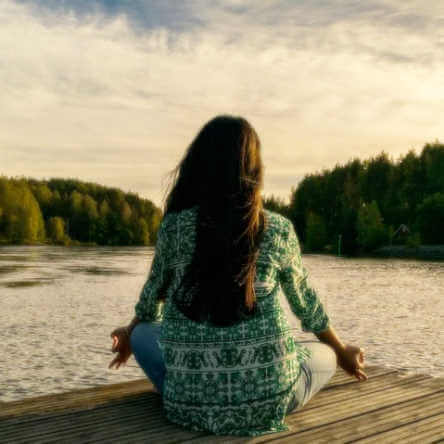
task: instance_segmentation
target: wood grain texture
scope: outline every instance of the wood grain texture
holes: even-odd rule
[[[415,442],[428,443],[444,441],[444,378],[435,378],[420,374],[406,374],[400,371],[369,365],[366,369],[369,379],[364,382],[358,382],[339,369],[330,382],[301,409],[290,414],[286,419],[291,431],[251,438],[216,436],[201,432],[189,431],[167,421],[163,414],[161,399],[147,380],[141,380],[86,389],[0,404],[0,443],[84,443],[88,442],[107,443],[245,443],[275,442],[280,443],[336,443],[357,442],[365,444],[384,442]]]

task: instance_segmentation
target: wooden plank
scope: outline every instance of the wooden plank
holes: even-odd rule
[[[313,408],[317,408],[321,405],[332,404],[336,404],[345,399],[358,398],[366,394],[386,390],[389,388],[398,387],[409,384],[413,384],[420,381],[430,380],[433,378],[426,375],[422,375],[407,377],[400,377],[397,375],[387,375],[382,379],[375,379],[360,383],[357,383],[353,386],[339,386],[332,390],[328,391],[322,390],[315,395],[308,403],[303,406],[304,410],[308,410]]]
[[[93,427],[97,428],[104,425],[110,427],[114,422],[121,423],[124,421],[134,420],[141,421],[147,418],[152,425],[157,421],[162,421],[164,416],[160,406],[156,405],[154,410],[151,404],[136,404],[132,406],[128,406],[124,404],[110,407],[106,406],[97,407],[91,411],[75,411],[62,414],[32,417],[24,424],[17,428],[17,422],[13,423],[12,427],[6,427],[2,424],[8,420],[4,421],[0,426],[1,437],[10,438],[17,435],[22,438],[33,437],[41,437],[52,434],[55,430],[60,431],[59,435],[69,434],[76,430],[80,432],[84,429]]]
[[[79,412],[79,414],[86,412],[91,419],[98,415],[104,416],[102,411],[106,410],[107,416],[112,414],[113,411],[120,411],[125,410],[127,413],[133,410],[137,411],[142,410],[150,414],[156,411],[161,411],[160,404],[160,399],[154,394],[150,395],[141,395],[142,399],[139,398],[135,399],[131,398],[122,400],[116,403],[99,406],[95,408],[69,411],[58,411],[43,415],[36,415],[16,416],[1,420],[1,429],[4,433],[18,424],[19,424],[24,431],[28,427],[35,427],[41,424],[45,427],[46,422],[55,425],[60,421],[64,421],[64,418],[71,413]]]
[[[444,380],[420,374],[409,376],[395,370],[372,366],[365,369],[369,377],[368,381],[360,382],[339,370],[330,381],[306,406],[288,416],[287,422],[293,430],[277,434],[270,434],[255,438],[247,437],[223,437],[188,430],[167,421],[162,410],[160,396],[152,392],[152,386],[146,379],[106,386],[84,389],[62,394],[51,395],[3,404],[0,411],[0,440],[7,442],[58,442],[116,442],[120,443],[157,442],[167,443],[180,442],[207,443],[272,442],[325,442],[335,442],[329,438],[334,437],[337,442],[360,439],[369,439],[376,433],[389,439],[395,429],[406,438],[416,423],[424,439],[437,440],[442,432],[442,413],[439,409],[443,402]],[[425,421],[436,416],[437,421]]]
[[[395,385],[384,390],[366,392],[362,392],[358,403],[356,397],[351,397],[335,404],[329,403],[321,405],[317,408],[307,409],[304,415],[298,415],[299,412],[302,413],[304,409],[289,416],[289,424],[300,424],[301,418],[307,426],[312,426],[319,423],[319,417],[329,422],[364,413],[385,406],[393,405],[399,402],[410,399],[419,398],[428,394],[443,391],[442,382],[438,382],[433,378],[413,382],[415,383],[409,384]],[[311,401],[315,402],[316,398]]]
[[[397,387],[404,384],[413,384],[418,381],[430,379],[432,377],[425,375],[420,375],[412,377],[404,377],[397,374],[390,374],[380,378],[370,378],[364,382],[360,382],[356,381],[351,384],[341,385],[336,387],[332,390],[326,391],[323,389],[319,392],[298,412],[294,412],[287,417],[288,424],[291,416],[303,411],[305,415],[308,410],[319,408],[326,405],[334,405],[341,402],[346,401],[350,402],[350,399],[358,399],[367,394],[385,390],[389,387]],[[215,442],[224,442],[225,437],[217,437]],[[235,442],[242,442],[238,440]]]
[[[372,412],[359,415],[347,418],[341,421],[332,423],[303,432],[297,432],[293,435],[280,439],[275,440],[276,443],[292,443],[296,435],[298,443],[315,443],[345,442],[359,440],[372,435],[380,434],[410,423],[431,417],[436,416],[444,411],[444,392],[440,392],[399,403],[393,406],[386,407],[382,407]]]
[[[346,372],[339,368],[336,373],[324,388],[324,389],[328,389],[337,385],[352,383],[358,382],[355,377],[350,376]],[[366,373],[367,373],[369,380],[376,377],[379,377],[390,374],[402,374],[400,371],[393,369],[392,369],[373,366],[364,368]]]
[[[52,413],[58,411],[64,411],[76,409],[80,410],[94,407],[99,405],[103,405],[124,399],[129,399],[142,393],[137,393],[130,394],[126,391],[115,391],[111,393],[100,396],[94,396],[84,395],[68,401],[62,400],[63,401],[56,400],[49,402],[40,403],[36,406],[28,405],[22,405],[15,408],[8,407],[3,413],[2,418],[17,416],[22,416],[26,414],[43,414]]]
[[[28,413],[35,413],[51,411],[58,409],[71,408],[82,408],[84,405],[88,407],[100,404],[127,395],[131,395],[154,390],[152,385],[147,379],[142,379],[133,381],[84,389],[75,390],[70,392],[46,395],[27,399],[2,403],[2,407],[0,410],[0,418]],[[340,369],[333,377],[328,385],[346,382],[354,382],[355,380]],[[383,368],[375,366],[370,366],[366,368],[369,377],[396,372],[395,370]]]
[[[14,429],[19,418],[15,417],[2,422],[13,423],[13,430],[0,427],[0,435],[8,442],[22,441],[27,442],[43,442],[47,443],[54,442],[85,442],[98,441],[103,438],[106,442],[116,436],[121,440],[125,433],[132,433],[136,431],[141,431],[146,440],[146,436],[162,436],[172,433],[172,429],[177,437],[188,439],[202,434],[194,432],[190,432],[167,421],[161,408],[161,401],[158,395],[151,393],[151,403],[143,404],[135,402],[129,408],[126,404],[121,402],[117,405],[100,406],[88,411],[74,411],[67,413],[30,417],[26,429],[21,425],[19,429]]]
[[[345,419],[375,411],[383,407],[395,406],[401,402],[416,399],[418,400],[426,395],[443,391],[443,381],[436,378],[425,378],[427,379],[416,380],[412,383],[396,384],[384,390],[372,391],[366,393],[363,391],[360,397],[354,397],[345,398],[339,403],[326,403],[315,408],[307,409],[304,407],[287,417],[287,423],[292,430],[274,435],[272,439],[269,435],[261,436],[248,441],[252,443],[266,442],[293,435],[297,436],[300,432],[329,424],[338,423]],[[218,443],[225,442],[229,437],[214,437],[213,442]],[[241,439],[234,438],[231,442],[235,443],[242,442]],[[204,442],[196,438],[193,443]],[[310,402],[315,400],[320,393],[318,393]],[[362,384],[363,387],[366,383],[357,383],[357,386]]]
[[[58,410],[89,408],[99,405],[108,403],[126,396],[134,395],[153,390],[153,385],[146,379],[141,379],[133,381],[84,389],[75,390],[70,392],[64,393],[45,395],[33,398],[3,403],[0,413],[0,418],[23,415],[27,413],[37,414],[50,412]],[[325,389],[338,384],[357,382],[356,380],[345,373],[341,368],[337,372],[326,386]],[[375,366],[370,366],[366,368],[369,378],[386,374],[396,373],[396,370],[388,369]]]
[[[110,419],[107,414],[107,423],[98,427],[94,419],[91,424],[91,418],[89,417],[86,425],[84,424],[79,428],[80,425],[77,417],[76,420],[77,423],[75,433],[74,430],[64,428],[63,435],[64,437],[66,433],[73,438],[80,439],[87,438],[89,440],[98,438],[104,429],[109,430],[110,424],[109,425]],[[151,413],[151,421],[148,430],[142,427],[140,437],[146,436],[147,432],[153,439],[157,436],[163,440],[166,438],[170,426],[167,422],[158,427],[154,426],[158,424],[152,424],[153,416]],[[130,421],[127,419],[122,417],[122,413],[118,411],[117,423],[115,425],[120,431],[122,428],[122,421],[126,424],[130,423],[129,426],[134,432],[134,424],[140,423],[140,419],[136,418]],[[88,431],[93,425],[97,431],[96,435],[92,435]],[[179,429],[173,433],[176,435],[183,433],[184,429]],[[159,417],[158,421],[162,423],[162,415],[160,411],[158,411]],[[363,387],[367,384],[357,383],[356,385]],[[416,379],[411,377],[408,381],[412,382],[411,379]],[[47,433],[48,437],[52,432]],[[35,435],[35,429],[33,435],[35,439]],[[37,435],[43,437],[47,435]],[[60,439],[61,435],[58,435],[58,439]],[[140,409],[140,406],[135,408]],[[104,420],[102,417],[102,423]],[[84,432],[86,429],[86,435]]]
[[[405,425],[386,432],[371,436],[354,442],[358,442],[361,444],[382,443],[392,443],[415,444],[419,442],[422,444],[440,442],[444,441],[444,413],[440,413]]]
[[[164,444],[175,443],[181,443],[187,441],[192,441],[196,438],[204,439],[204,442],[211,443],[213,442],[214,435],[202,432],[191,431],[176,425],[171,425],[169,429],[154,431],[137,429],[135,428],[128,430],[123,441],[119,436],[111,440],[107,437],[94,442],[101,443],[114,443],[118,444],[123,443],[160,443]]]
[[[190,439],[199,435],[194,432],[177,427],[171,424],[162,416],[161,420],[156,422],[148,421],[144,418],[139,418],[131,420],[123,419],[112,424],[108,424],[104,427],[88,427],[80,429],[76,429],[65,435],[62,436],[72,442],[110,442],[114,437],[118,443],[127,440],[134,442],[129,437],[136,433],[140,433],[144,441],[156,442],[156,437],[164,437],[175,433],[178,438],[183,439]],[[54,437],[50,439],[45,438],[46,443],[59,442],[59,437]],[[163,442],[162,439],[157,442]]]
[[[377,366],[366,366],[365,371],[369,377],[375,376],[380,374],[391,373],[395,372],[400,374],[400,370],[388,368]],[[335,382],[341,379],[353,381],[356,381],[355,377],[349,375],[343,370],[338,366],[336,372],[331,379],[330,382]]]
[[[0,410],[0,418],[22,415],[27,413],[38,414],[58,410],[88,408],[93,406],[107,403],[121,398],[127,396],[134,395],[153,390],[153,386],[146,378],[134,381],[121,383],[110,385],[77,390],[65,393],[46,395],[33,398],[9,402],[5,403]]]
[[[150,434],[149,432],[150,439],[154,439],[158,436],[160,440],[160,438],[165,439],[167,435],[166,435],[169,431],[165,429],[168,428],[168,423],[167,423],[156,432],[154,429],[153,431],[152,424],[150,428]],[[137,438],[143,438],[143,436],[146,436],[147,431],[143,426],[141,431],[142,432],[138,434]],[[179,428],[179,429],[172,432],[175,435],[182,433],[183,433],[184,429]],[[377,383],[380,385],[382,381],[377,381],[373,380],[372,383]],[[134,431],[132,424],[130,428],[128,432]],[[131,435],[134,439],[136,439],[136,435],[135,437],[133,432]],[[92,437],[93,436],[88,435],[91,439]],[[392,378],[393,380],[393,374],[392,376],[391,374]],[[384,383],[387,385],[387,382]]]

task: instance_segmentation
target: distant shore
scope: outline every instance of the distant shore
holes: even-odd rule
[[[444,260],[444,245],[421,245],[417,247],[409,247],[402,245],[393,245],[391,246],[387,246],[381,247],[373,251],[371,254],[380,257],[393,257],[404,258],[431,259]]]
[[[378,248],[370,253],[362,254],[356,256],[349,256],[358,259],[367,257],[394,258],[410,258],[426,260],[444,260],[444,245],[423,245],[416,247],[409,247],[402,245],[389,245]],[[143,247],[143,245],[98,245],[92,242],[85,242],[73,241],[67,245],[62,245],[54,243],[46,243],[38,242],[14,244],[0,241],[0,247],[5,246],[54,246],[75,247],[96,247],[98,248],[116,246],[125,247]],[[323,254],[336,256],[338,255],[332,252],[303,251],[303,254]],[[154,247],[154,245],[149,245],[146,247]],[[347,255],[340,255],[344,257],[350,257]]]
[[[355,256],[353,255],[342,254],[341,257],[349,257],[355,259],[370,257],[387,258],[409,258],[423,260],[444,260],[444,245],[421,245],[417,247],[409,247],[402,245],[388,245],[376,249],[369,253],[359,254]],[[337,253],[331,252],[303,251],[303,254],[323,254],[333,256],[337,256]]]
[[[83,242],[75,240],[70,240],[67,244],[53,242],[53,243],[45,241],[45,242],[34,241],[32,242],[27,242],[13,243],[1,240],[0,241],[0,247],[13,246],[11,247],[29,246],[48,247],[53,246],[70,248],[71,247],[95,247],[99,248],[106,247],[154,247],[156,244],[144,245],[134,245],[110,244],[100,245],[95,242]]]

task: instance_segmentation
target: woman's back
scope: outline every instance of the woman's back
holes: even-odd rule
[[[315,292],[307,285],[306,272],[301,262],[299,244],[291,222],[277,213],[265,209],[266,228],[257,259],[255,288],[258,307],[256,316],[229,327],[219,327],[190,320],[177,308],[171,296],[178,288],[187,265],[192,259],[195,246],[198,206],[165,215],[159,230],[155,258],[149,279],[142,292],[136,311],[138,319],[151,321],[163,317],[160,340],[167,370],[163,395],[165,412],[170,420],[196,430],[209,430],[218,434],[254,435],[285,430],[284,417],[292,401],[301,371],[301,363],[310,357],[310,351],[295,341],[279,300],[279,291],[284,291],[295,314],[301,319],[303,331],[317,332],[327,328],[329,320]],[[159,304],[157,296],[161,288],[167,289],[164,307]]]
[[[367,378],[362,371],[363,353],[360,349],[343,345],[329,324],[329,320],[316,293],[307,283],[307,273],[302,264],[298,239],[291,221],[274,212],[262,209],[263,170],[260,139],[248,120],[238,116],[222,115],[208,121],[192,141],[173,173],[173,180],[164,204],[164,217],[157,233],[156,248],[149,275],[135,308],[136,314],[129,325],[113,330],[113,350],[119,354],[110,364],[111,368],[126,362],[132,353],[163,398],[168,419],[192,429],[210,431],[217,434],[256,435],[285,430],[284,417],[290,410],[301,407],[329,380],[336,370],[336,352],[340,357],[340,365],[358,378]],[[281,289],[285,293],[291,309],[301,321],[302,330],[314,333],[329,345],[317,343],[303,345],[295,340],[280,303]]]

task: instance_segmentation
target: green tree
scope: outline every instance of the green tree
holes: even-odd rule
[[[59,244],[66,244],[70,241],[65,232],[65,224],[64,220],[60,217],[52,217],[48,219],[47,226],[47,233],[49,237],[54,243]]]
[[[267,209],[281,214],[288,218],[289,214],[289,207],[282,198],[272,195],[268,197],[263,197],[263,206]]]
[[[362,199],[366,202],[376,201],[381,212],[385,215],[390,207],[391,193],[394,173],[393,164],[387,153],[384,152],[364,162],[366,168],[365,173],[362,177]]]
[[[45,224],[48,231],[48,242],[61,243],[63,230],[68,243],[70,238],[74,241],[94,243],[102,245],[147,245],[150,241],[154,244],[162,213],[150,200],[140,198],[136,193],[125,193],[121,190],[74,179],[50,179],[49,181],[32,179],[16,179],[0,176],[0,206],[2,213],[0,217],[0,242],[5,243],[14,243],[40,242],[45,240]]]
[[[327,234],[326,226],[324,221],[322,217],[315,213],[311,211],[308,214],[306,226],[306,243],[305,243],[307,251],[318,251],[322,249],[325,245],[328,239]]]
[[[444,193],[444,144],[440,144],[438,141],[434,143],[425,145],[421,154],[421,159],[423,163],[424,169],[426,188],[427,194],[432,194],[437,192]]]
[[[338,233],[338,236],[341,235],[341,250],[342,254],[355,255],[358,249],[357,239],[358,235],[357,228],[357,224],[358,210],[350,206],[344,205],[341,209],[341,217],[339,225],[337,229]],[[336,244],[338,240],[336,234],[333,238]]]
[[[51,205],[52,197],[53,199],[53,194],[49,187],[48,187],[46,183],[42,183],[36,182],[30,187],[36,199],[37,200],[42,211],[46,211]]]
[[[149,245],[150,238],[149,237],[149,230],[147,222],[143,218],[139,218],[135,220],[134,233],[134,242],[138,245]]]
[[[94,199],[94,198],[87,194],[83,197],[82,206],[82,211],[86,217],[87,219],[92,220],[97,219],[99,216],[98,208],[97,207],[97,203]]]
[[[160,223],[162,219],[162,214],[160,210],[156,209],[157,210],[154,210],[149,221],[148,227],[149,229],[149,237],[152,241],[155,245],[155,243],[157,239],[157,233]]]
[[[444,193],[435,193],[425,198],[418,208],[416,225],[418,229],[424,244],[444,244]]]
[[[107,201],[105,200],[104,200],[100,203],[99,208],[99,212],[100,216],[105,217],[110,211],[110,207]]]
[[[76,214],[80,213],[82,209],[83,195],[77,191],[73,191],[70,196],[70,207],[72,214]]]
[[[41,242],[45,240],[45,229],[42,214],[39,205],[25,180],[2,180],[0,183],[0,205],[3,209],[3,213],[0,236],[7,241],[14,243]]]
[[[122,220],[126,225],[130,220],[132,213],[131,209],[128,203],[124,200],[121,202],[120,209],[120,216]]]
[[[423,201],[426,185],[426,176],[423,162],[417,156],[414,150],[410,150],[407,154],[400,159],[397,169],[397,181],[396,185],[399,196],[398,212],[398,219],[396,223],[392,222],[395,226],[404,223],[411,225],[414,221],[416,217],[416,212],[417,206]]]
[[[362,250],[367,251],[371,251],[387,242],[388,238],[388,232],[384,224],[376,201],[373,201],[369,204],[364,203],[358,211],[357,224],[357,232],[358,234],[357,241]]]

